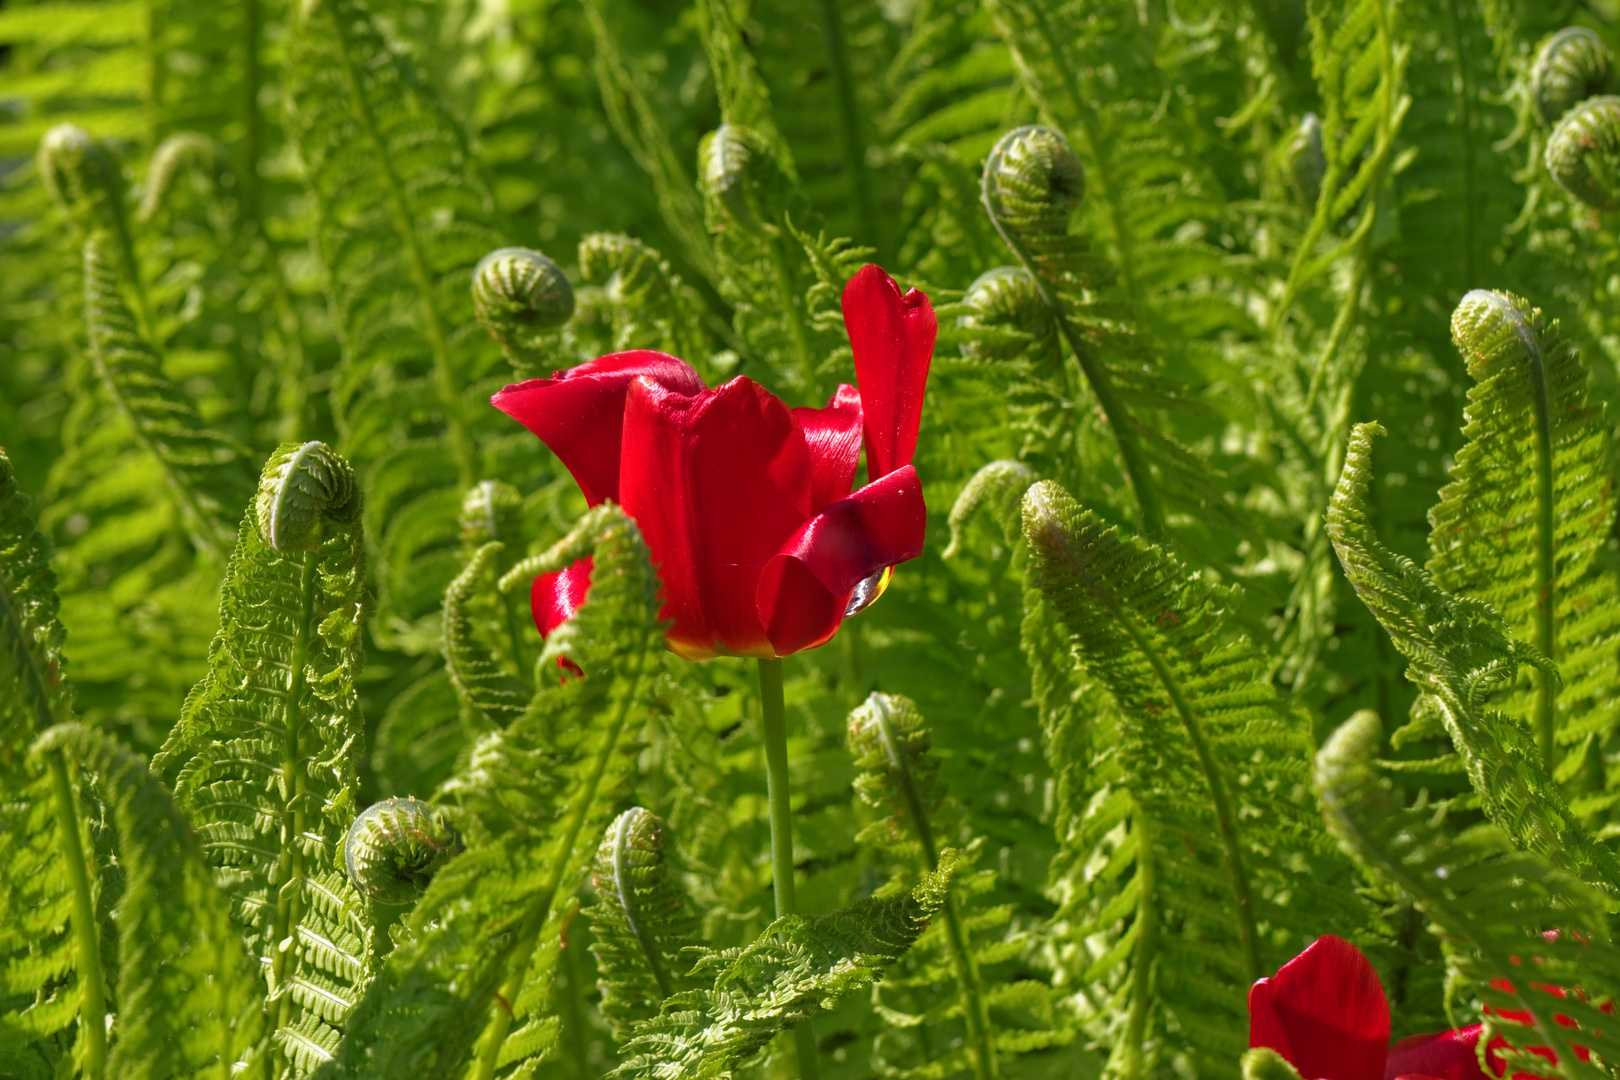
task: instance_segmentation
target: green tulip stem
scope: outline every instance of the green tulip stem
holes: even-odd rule
[[[758,666],[763,716],[763,739],[766,762],[775,913],[778,919],[796,913],[792,828],[782,669],[781,659],[759,659]],[[817,1080],[819,1074],[811,1022],[805,1018],[793,1028],[800,1080]]]

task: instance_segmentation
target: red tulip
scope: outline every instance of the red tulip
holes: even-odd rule
[[[1282,967],[1275,977],[1259,979],[1250,990],[1250,1047],[1270,1047],[1291,1063],[1305,1080],[1395,1080],[1424,1077],[1440,1080],[1493,1080],[1478,1065],[1477,1048],[1480,1026],[1409,1038],[1389,1048],[1390,1016],[1385,995],[1373,966],[1356,947],[1336,936],[1323,936]]]
[[[645,350],[613,354],[499,391],[491,402],[534,432],[568,468],[590,504],[614,499],[638,522],[660,573],[670,649],[694,661],[721,655],[780,657],[827,642],[849,612],[880,590],[891,567],[921,554],[926,518],[920,483],[911,465],[937,322],[927,298],[915,289],[904,295],[880,267],[866,266],[848,283],[842,299],[860,389],[842,385],[824,409],[790,408],[746,376],[708,390],[693,369],[676,357]],[[587,560],[536,580],[531,593],[535,621],[544,637],[585,601],[591,570]],[[868,485],[850,492],[863,439],[867,450]]]

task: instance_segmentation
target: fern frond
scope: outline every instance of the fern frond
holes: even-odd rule
[[[116,1037],[106,1066],[114,1076],[159,1080],[174,1076],[206,1076],[222,1080],[241,1075],[265,1076],[260,1037],[264,1019],[264,988],[232,916],[230,901],[212,879],[197,839],[166,788],[150,773],[142,759],[107,736],[78,724],[63,724],[42,733],[31,752],[38,756],[65,755],[91,774],[111,810],[125,886],[113,915],[119,930]]]
[[[1515,639],[1531,642],[1558,666],[1562,683],[1543,674],[1534,685],[1517,685],[1501,706],[1536,736],[1544,765],[1557,776],[1560,751],[1592,738],[1601,747],[1615,727],[1620,709],[1620,670],[1616,666],[1616,645],[1620,643],[1620,603],[1612,573],[1594,563],[1615,518],[1613,485],[1606,479],[1612,450],[1602,407],[1588,402],[1586,368],[1573,348],[1560,342],[1558,325],[1515,295],[1477,290],[1465,296],[1452,317],[1453,337],[1475,380],[1465,414],[1467,443],[1457,452],[1450,482],[1431,513],[1429,573],[1441,589],[1487,602],[1501,614]]]
[[[245,505],[251,486],[246,467],[247,449],[218,434],[204,429],[194,406],[175,389],[164,375],[159,354],[141,330],[123,297],[124,283],[114,242],[108,233],[99,230],[87,240],[84,253],[85,314],[92,351],[103,383],[145,447],[162,465],[170,492],[200,547],[221,560],[230,549],[230,531],[225,521]]]
[[[1469,777],[1488,817],[1522,848],[1548,858],[1595,885],[1620,890],[1620,859],[1586,833],[1553,781],[1529,733],[1513,719],[1488,705],[1490,694],[1513,681],[1522,665],[1535,665],[1548,680],[1557,680],[1557,668],[1531,645],[1513,639],[1504,618],[1482,599],[1450,595],[1416,564],[1385,549],[1369,527],[1365,508],[1373,437],[1384,430],[1377,424],[1359,424],[1353,429],[1344,469],[1328,511],[1327,531],[1350,583],[1408,662],[1407,675],[1438,714],[1467,767]]]
[[[946,900],[956,863],[955,850],[945,849],[938,868],[923,875],[914,890],[885,900],[863,899],[848,908],[813,917],[787,916],[774,921],[762,936],[744,948],[709,953],[694,967],[693,976],[713,975],[712,989],[680,992],[666,1000],[658,1016],[635,1025],[634,1034],[622,1047],[626,1061],[610,1075],[620,1078],[724,1077],[781,1031],[832,1007],[849,994],[869,985],[913,944]]]
[[[1487,1006],[1485,1044],[1500,1035],[1519,1053],[1505,1053],[1509,1068],[1536,1068],[1544,1076],[1555,1066],[1524,1048],[1547,1047],[1557,1058],[1556,1072],[1569,1080],[1602,1075],[1577,1044],[1607,1062],[1620,1051],[1608,1013],[1620,985],[1614,980],[1620,957],[1608,933],[1608,898],[1539,854],[1516,849],[1490,824],[1454,836],[1441,827],[1431,806],[1402,807],[1389,780],[1379,773],[1375,758],[1383,734],[1377,715],[1364,710],[1343,724],[1316,756],[1316,781],[1327,823],[1346,850],[1412,899],[1444,946],[1451,991],[1470,990]]]
[[[273,1073],[292,1063],[295,1075],[308,1074],[294,1059],[338,1032],[370,976],[372,925],[367,905],[339,871],[342,841],[356,811],[362,727],[355,681],[362,663],[361,627],[366,604],[360,491],[350,465],[322,443],[283,444],[267,463],[222,586],[219,632],[210,651],[208,674],[194,691],[152,768],[170,784],[194,828],[268,981],[267,1018],[278,1049]],[[335,1000],[330,1008],[295,990],[304,983],[328,988]]]
[[[492,586],[500,568],[496,562],[506,546],[501,541],[492,541],[479,547],[460,575],[452,582],[446,592],[443,609],[445,659],[450,678],[462,700],[479,713],[487,724],[496,728],[503,728],[523,713],[533,690],[526,681],[509,673],[485,647],[475,639],[472,621],[466,609],[475,590]]]
[[[638,806],[624,812],[610,825],[597,851],[592,877],[596,902],[583,910],[591,919],[595,939],[590,949],[596,958],[603,1015],[613,1024],[615,1037],[622,1041],[630,1034],[632,1025],[656,1015],[663,1000],[691,985],[684,975],[692,960],[682,952],[697,946],[697,920],[684,893],[665,860],[665,822],[655,814]]]
[[[571,534],[540,558],[520,563],[509,576],[524,580],[588,555],[595,561],[588,601],[550,637],[538,665],[549,670],[564,655],[582,674],[539,690],[522,719],[482,737],[438,797],[456,802],[480,827],[466,832],[470,850],[441,870],[407,920],[408,934],[391,955],[354,1017],[331,1075],[381,1077],[452,1075],[463,1067],[478,1041],[474,1072],[486,1080],[514,1066],[526,1074],[557,1045],[557,1020],[548,1003],[564,925],[631,764],[626,752],[653,691],[653,670],[663,649],[663,628],[658,619],[657,581],[638,530],[616,505],[604,504],[588,512]]]

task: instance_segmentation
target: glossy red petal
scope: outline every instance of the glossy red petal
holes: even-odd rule
[[[636,378],[647,377],[673,392],[694,395],[705,388],[696,371],[676,357],[650,350],[635,350],[603,356],[545,379],[537,379],[505,387],[490,399],[493,405],[524,425],[552,450],[573,476],[590,505],[617,498],[624,408],[629,387]]]
[[[626,407],[620,490],[623,505],[641,527],[664,587],[663,617],[674,621],[667,639],[672,650],[692,660],[721,655],[774,656],[755,606],[755,590],[761,570],[810,514],[813,469],[804,436],[787,406],[752,381],[739,376],[718,389],[691,396],[671,392],[649,380],[639,380],[631,390]]]
[[[1390,1050],[1385,1068],[1385,1080],[1421,1076],[1431,1077],[1437,1080],[1494,1080],[1479,1064],[1477,1051],[1482,1029],[1479,1024],[1466,1028],[1410,1037],[1398,1043]]]
[[[573,615],[586,601],[594,560],[588,556],[559,570],[536,577],[531,587],[531,609],[535,623],[543,639]]]
[[[857,389],[845,384],[840,386],[827,406],[821,409],[796,408],[792,411],[803,432],[812,463],[812,511],[816,511],[849,494],[858,463],[863,433],[863,414],[861,397]]]
[[[868,478],[875,480],[911,462],[916,446],[925,389],[937,331],[937,318],[926,296],[913,288],[902,296],[897,285],[879,266],[867,265],[847,283],[842,299],[843,318],[852,344],[856,374],[864,410]]]
[[[907,465],[831,505],[805,523],[766,567],[758,582],[757,609],[776,655],[783,656],[822,644],[838,630],[855,584],[884,568],[916,557],[922,551],[927,515],[921,487],[914,469]]]
[[[1374,968],[1358,948],[1332,935],[1322,937],[1281,968],[1275,977],[1257,980],[1249,993],[1250,1047],[1270,1047],[1292,1063],[1305,1080],[1384,1080],[1390,1025],[1388,1004]]]

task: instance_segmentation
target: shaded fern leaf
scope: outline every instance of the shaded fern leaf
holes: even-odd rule
[[[1408,662],[1407,675],[1442,722],[1461,756],[1486,815],[1520,847],[1549,859],[1597,886],[1620,889],[1620,860],[1587,833],[1552,780],[1529,733],[1515,721],[1487,704],[1492,693],[1513,682],[1521,665],[1535,665],[1546,678],[1556,680],[1556,667],[1531,645],[1513,639],[1502,616],[1481,599],[1447,594],[1422,568],[1382,547],[1369,526],[1365,509],[1372,438],[1383,430],[1378,424],[1358,424],[1352,432],[1344,469],[1329,508],[1327,531],[1352,586]]]
[[[522,714],[532,693],[529,684],[505,669],[475,637],[471,618],[467,607],[475,589],[494,584],[492,571],[505,545],[497,540],[480,546],[446,591],[443,608],[445,658],[450,677],[461,699],[480,714],[487,726],[503,727]]]
[[[1574,1049],[1578,1044],[1607,1062],[1620,1052],[1608,1005],[1619,990],[1620,953],[1608,935],[1608,898],[1539,854],[1515,849],[1501,831],[1489,824],[1454,835],[1441,827],[1431,806],[1402,807],[1391,782],[1377,770],[1376,756],[1383,737],[1378,715],[1363,710],[1342,725],[1317,754],[1315,774],[1326,821],[1345,849],[1380,877],[1404,892],[1423,914],[1444,947],[1451,992],[1470,991],[1497,1015],[1487,1014],[1484,1043],[1499,1035],[1519,1051],[1504,1053],[1510,1070],[1535,1068],[1541,1076],[1553,1071],[1569,1080],[1607,1075]],[[1550,1047],[1559,1064],[1525,1051],[1527,1047]]]
[[[1269,684],[1264,657],[1231,622],[1235,593],[1205,584],[1158,549],[1106,527],[1057,485],[1043,480],[1024,497],[1024,530],[1029,546],[1029,578],[1068,633],[1074,656],[1112,698],[1115,728],[1095,742],[1116,759],[1110,782],[1091,790],[1100,823],[1082,821],[1064,838],[1065,846],[1085,844],[1115,864],[1083,896],[1066,899],[1070,909],[1090,910],[1090,920],[1071,932],[1081,939],[1104,934],[1109,946],[1086,973],[1104,989],[1143,1003],[1112,1015],[1126,1027],[1115,1053],[1139,1054],[1151,1028],[1140,981],[1153,978],[1160,1017],[1151,1027],[1200,1051],[1201,1060],[1235,1060],[1240,1051],[1245,990],[1272,962],[1257,933],[1263,924],[1284,958],[1333,925],[1351,925],[1361,913],[1347,891],[1348,872],[1309,807],[1299,800],[1310,740],[1304,713]],[[1135,873],[1124,880],[1119,862],[1135,858]],[[1129,818],[1129,842],[1121,843],[1115,830]],[[1069,743],[1083,753],[1091,741],[1080,736]],[[1179,1028],[1179,1036],[1163,1032],[1166,1019]]]
[[[172,786],[198,837],[270,986],[266,1009],[278,1051],[271,1071],[306,1075],[327,1056],[370,975],[372,928],[367,905],[341,873],[342,840],[355,814],[363,727],[354,683],[363,662],[361,632],[366,600],[360,493],[350,465],[323,443],[283,444],[268,461],[221,588],[220,630],[210,650],[208,674],[194,691],[152,768]]]
[[[556,1046],[559,1022],[549,1001],[563,929],[602,832],[634,763],[627,752],[652,694],[663,644],[656,579],[637,526],[612,503],[589,510],[570,535],[542,555],[519,563],[508,575],[507,588],[588,555],[595,561],[587,602],[549,638],[537,667],[555,672],[558,657],[566,657],[581,674],[539,690],[522,718],[481,738],[437,797],[458,804],[479,827],[465,830],[469,850],[440,871],[407,919],[405,934],[356,1013],[338,1060],[322,1075],[400,1078],[453,1075],[476,1049],[483,1076],[529,1075]]]
[[[85,314],[92,351],[101,380],[143,444],[161,464],[170,491],[199,545],[218,559],[230,552],[230,530],[225,521],[241,510],[251,489],[246,449],[219,434],[205,430],[194,406],[164,376],[159,354],[140,329],[123,296],[123,274],[112,236],[99,230],[89,237],[84,250]]]
[[[981,1077],[998,1075],[998,1060],[1068,1041],[1069,1033],[1053,1030],[1055,994],[1042,980],[994,978],[993,968],[1019,959],[1032,943],[1009,931],[1013,904],[987,905],[979,898],[996,886],[993,870],[962,874],[976,862],[983,843],[970,839],[941,914],[875,988],[873,1001],[890,1027],[874,1041],[873,1060],[881,1075],[896,1077],[940,1077],[969,1073]],[[905,697],[874,692],[849,718],[848,740],[858,770],[854,788],[866,805],[891,812],[864,827],[856,840],[879,850],[892,878],[879,895],[899,893],[937,862],[936,835],[967,839],[961,809],[938,782],[939,761],[931,752],[932,736],[915,704]],[[1046,1027],[1022,1026],[1005,1022],[1016,1015],[1044,1020]]]
[[[1486,602],[1501,613],[1515,639],[1531,642],[1558,666],[1562,684],[1547,676],[1515,685],[1501,707],[1536,735],[1543,760],[1558,777],[1559,748],[1565,748],[1577,769],[1600,753],[1620,717],[1620,604],[1612,572],[1595,561],[1615,522],[1615,494],[1608,467],[1612,448],[1602,407],[1588,402],[1586,369],[1574,349],[1560,342],[1557,323],[1512,294],[1476,290],[1465,296],[1452,317],[1453,336],[1475,380],[1465,414],[1467,443],[1458,451],[1450,482],[1431,513],[1429,573],[1440,588]],[[1570,751],[1591,739],[1589,752]]]
[[[692,960],[682,952],[697,945],[698,922],[688,898],[668,867],[665,851],[665,823],[650,811],[635,806],[612,821],[598,849],[592,875],[595,903],[583,909],[592,921],[594,940],[591,950],[596,959],[603,1015],[613,1024],[616,1039],[628,1037],[632,1024],[656,1015],[662,1002],[673,993],[691,987],[684,975]]]
[[[864,898],[849,907],[820,916],[787,916],[774,921],[759,938],[745,947],[710,952],[693,968],[693,977],[712,976],[712,988],[681,992],[667,999],[658,1016],[635,1025],[634,1036],[621,1047],[626,1060],[611,1075],[618,1078],[648,1078],[652,1080],[725,1076],[780,1032],[833,1006],[848,994],[868,986],[912,945],[946,901],[956,864],[955,851],[946,848],[937,869],[924,874],[914,890],[888,899]]]
[[[104,734],[75,723],[50,728],[33,744],[34,755],[65,754],[93,776],[111,811],[125,887],[113,915],[118,928],[117,1026],[107,1067],[113,1076],[136,1078],[265,1076],[265,1060],[258,1044],[264,1018],[264,989],[232,916],[229,898],[214,882],[198,842],[167,789],[148,771],[145,761]]]

